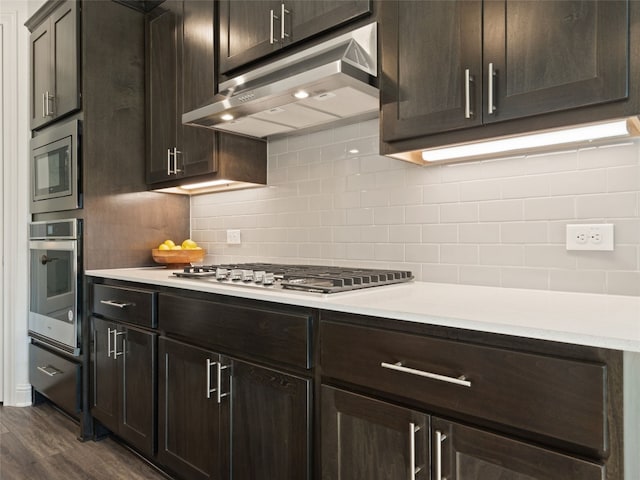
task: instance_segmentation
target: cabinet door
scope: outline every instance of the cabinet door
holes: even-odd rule
[[[209,103],[217,90],[217,79],[213,60],[215,56],[214,31],[214,3],[195,0],[183,2],[181,46],[180,53],[180,84],[177,92],[181,92],[178,112],[183,113]],[[180,125],[178,133],[179,154],[176,160],[184,177],[216,172],[217,166],[215,149],[216,145],[216,133],[209,129]],[[181,124],[180,117],[177,124]]]
[[[439,132],[480,125],[482,120],[480,109],[482,98],[482,1],[382,2],[383,20],[381,24],[382,70],[381,98],[382,112],[382,141],[394,141]]]
[[[605,467],[601,465],[483,431],[432,417],[432,452],[433,478],[445,478],[449,480],[483,480],[490,479],[513,480],[566,480],[570,479],[591,480],[601,480],[605,478]]]
[[[76,1],[69,0],[56,9],[51,18],[51,33],[53,41],[52,59],[53,71],[54,97],[50,102],[54,117],[59,117],[80,108],[79,54],[78,15]]]
[[[216,53],[215,48],[216,44],[214,38],[214,2],[195,0],[188,0],[183,2],[182,27],[181,77],[181,88],[182,96],[180,113],[188,112],[211,102],[217,90],[217,81],[214,61]]]
[[[234,480],[310,479],[310,411],[311,405],[310,380],[298,377],[239,361],[233,361],[231,375],[231,401],[225,405],[230,408],[231,436],[231,468]]]
[[[32,130],[51,120],[47,114],[46,97],[47,92],[53,95],[54,89],[51,74],[52,70],[51,41],[50,22],[45,21],[32,32],[30,37],[31,53],[31,79],[30,91],[31,103],[30,122]]]
[[[177,148],[177,126],[178,114],[176,97],[177,93],[177,65],[178,27],[179,15],[177,11],[178,7],[175,2],[166,2],[154,10],[154,16],[148,19],[147,28],[148,49],[147,54],[147,182],[150,184],[170,179],[172,167],[169,156],[173,148]]]
[[[220,26],[219,35],[219,63],[220,73],[224,73],[269,54],[282,46],[279,39],[280,25],[280,20],[275,18],[280,16],[281,2],[277,1],[251,0],[222,0],[220,4],[219,21]]]
[[[405,480],[410,477],[419,480],[429,480],[429,420],[427,416],[417,412],[351,393],[329,387],[323,386],[321,391],[322,447],[322,480],[329,480]]]
[[[284,39],[282,27],[279,32],[281,41],[285,44],[299,41],[321,32],[340,25],[353,19],[371,12],[371,0],[283,0],[282,4],[285,6],[284,27]],[[281,8],[279,16],[283,12]]]
[[[116,342],[116,355],[118,359],[120,370],[121,392],[119,396],[120,406],[120,436],[148,455],[153,455],[155,448],[154,434],[156,377],[155,366],[155,361],[157,334],[152,333],[128,327],[119,326],[119,331],[123,332],[122,339]]]
[[[485,123],[540,114],[624,99],[628,94],[629,70],[629,36],[628,1],[601,1],[585,0],[540,2],[513,0],[493,0],[484,3],[485,36],[484,40],[485,96],[483,108]],[[489,113],[489,94],[492,86],[488,84],[488,64],[494,64],[493,93],[495,110]]]
[[[219,361],[218,355],[189,345],[160,337],[159,344],[158,422],[158,458],[161,463],[177,473],[182,477],[194,480],[228,478],[219,472],[223,462],[220,456],[220,439],[227,439],[227,435],[221,435],[219,408],[215,393],[210,390],[216,386],[215,363]]]
[[[117,328],[115,323],[92,317],[91,321],[93,346],[91,352],[93,382],[91,411],[92,415],[106,427],[114,432],[118,432],[119,421],[118,408],[119,377],[117,363],[113,353],[114,346],[113,344],[114,336],[112,332]]]

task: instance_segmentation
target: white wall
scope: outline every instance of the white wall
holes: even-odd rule
[[[250,261],[301,262],[411,269],[418,279],[426,281],[632,295],[640,295],[640,139],[602,147],[481,162],[422,167],[378,156],[378,120],[374,120],[334,129],[269,142],[269,188],[203,195],[192,198],[192,235],[208,252],[207,262]],[[566,223],[612,222],[615,226],[616,246],[613,252],[568,252],[564,248]],[[241,229],[242,245],[226,245],[226,229]],[[357,147],[359,154],[348,153]]]
[[[30,132],[28,121],[28,92],[29,66],[28,31],[23,23],[43,2],[38,0],[28,1],[3,0],[0,6],[0,22],[2,29],[2,200],[2,316],[0,320],[0,329],[2,333],[2,350],[0,354],[0,369],[2,373],[0,396],[5,405],[23,406],[31,404],[31,388],[28,381],[28,347],[27,324],[28,260],[27,227],[30,217],[28,210],[28,151]]]

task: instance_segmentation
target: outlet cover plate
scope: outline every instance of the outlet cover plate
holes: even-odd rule
[[[228,230],[226,231],[227,235],[227,244],[232,245],[236,245],[241,244],[241,235],[240,230],[235,229],[233,230]]]
[[[614,250],[614,224],[568,224],[566,227],[566,249],[571,250],[610,251]]]

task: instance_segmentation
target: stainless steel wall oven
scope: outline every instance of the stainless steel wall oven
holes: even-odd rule
[[[30,288],[29,333],[32,338],[57,350],[76,356],[80,355],[80,324],[79,320],[81,296],[79,291],[81,284],[81,239],[82,221],[78,219],[69,219],[35,222],[29,224],[30,274]]]

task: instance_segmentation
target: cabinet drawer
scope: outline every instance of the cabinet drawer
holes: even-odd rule
[[[93,284],[92,309],[93,313],[97,314],[109,319],[132,323],[153,328],[157,327],[156,303],[157,305],[157,292],[143,289],[126,288],[97,284]]]
[[[201,345],[244,358],[259,359],[310,369],[311,316],[303,312],[296,313],[234,305],[164,294],[159,295],[159,328],[166,333],[180,336]]]
[[[327,322],[321,322],[321,363],[323,376],[371,388],[409,402],[449,414],[462,414],[515,428],[519,430],[555,439],[592,450],[603,456],[607,450],[607,422],[606,365],[565,359],[378,329]]]
[[[48,398],[67,412],[76,416],[81,411],[80,396],[81,368],[80,364],[75,363],[53,353],[37,345],[29,344],[29,380],[34,389]]]

